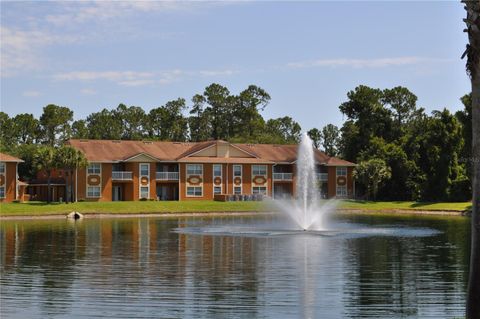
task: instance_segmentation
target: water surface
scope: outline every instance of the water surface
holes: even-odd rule
[[[75,318],[80,317],[149,318],[427,318],[451,318],[463,316],[466,290],[469,247],[469,220],[465,218],[439,217],[414,217],[349,216],[337,218],[337,224],[356,229],[387,229],[387,235],[378,232],[356,235],[338,233],[333,236],[317,236],[298,234],[213,234],[191,231],[197,229],[255,229],[255,225],[276,225],[272,217],[174,218],[90,219],[74,223],[67,220],[2,222],[0,229],[1,286],[0,297],[0,318]]]

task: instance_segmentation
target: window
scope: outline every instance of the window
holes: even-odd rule
[[[202,187],[187,187],[187,196],[196,197],[201,197],[202,195]]]
[[[5,198],[5,187],[3,186],[1,187],[0,188],[0,198]]]
[[[213,167],[213,176],[216,177],[221,177],[222,175],[222,165],[220,164],[214,164]]]
[[[93,163],[89,164],[87,171],[88,174],[100,174],[101,172],[101,164],[99,163]]]
[[[253,187],[253,194],[261,194],[266,195],[267,193],[267,188],[265,187]]]
[[[242,188],[240,187],[234,187],[234,193],[235,195],[243,193],[242,192]]]
[[[3,174],[5,173],[5,164],[4,162],[0,162],[0,173]]]
[[[98,186],[88,186],[87,189],[87,197],[93,198],[97,198],[100,197],[100,187]]]
[[[344,186],[338,186],[337,184],[336,195],[338,197],[347,197],[347,188],[344,184]]]
[[[242,175],[242,165],[233,165],[233,169],[234,175],[235,177],[239,176],[240,178]]]
[[[149,197],[149,187],[140,187],[140,198],[143,198],[148,199]]]
[[[203,168],[202,164],[187,164],[187,175],[202,175],[203,173]]]
[[[267,175],[267,169],[266,165],[253,165],[252,168],[252,174],[255,175]]]
[[[222,190],[222,187],[220,186],[214,186],[214,194],[221,194]]]
[[[143,176],[149,176],[149,164],[140,164],[140,175]]]
[[[336,170],[336,175],[339,176],[347,176],[347,168],[345,167],[337,167]]]

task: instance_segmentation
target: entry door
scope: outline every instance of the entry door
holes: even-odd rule
[[[115,201],[121,201],[122,199],[122,197],[121,186],[113,186],[112,189],[112,200]]]

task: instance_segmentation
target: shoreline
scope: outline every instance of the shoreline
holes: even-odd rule
[[[130,213],[99,213],[79,212],[87,219],[114,218],[141,218],[194,217],[212,217],[235,216],[272,215],[277,212],[259,211],[212,211],[210,212],[152,212]],[[447,210],[429,210],[407,209],[381,209],[377,210],[369,209],[347,209],[337,209],[337,213],[342,214],[354,214],[373,215],[377,214],[388,215],[393,215],[446,216],[470,217],[471,211]],[[32,215],[12,215],[0,216],[0,221],[23,220],[38,220],[61,219],[67,219],[67,214],[58,214]]]

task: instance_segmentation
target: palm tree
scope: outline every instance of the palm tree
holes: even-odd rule
[[[33,157],[33,166],[36,167],[37,171],[45,171],[47,174],[47,202],[50,203],[51,201],[51,176],[52,170],[56,168],[55,149],[52,147],[46,146],[42,146],[37,149]]]
[[[65,173],[67,173],[66,179],[67,187],[66,201],[68,204],[69,199],[73,202],[74,195],[73,188],[73,172],[78,168],[87,166],[88,163],[87,160],[82,152],[72,147],[67,146],[63,146],[57,150],[55,155],[57,166],[64,169]],[[68,178],[70,181],[69,183]]]
[[[466,317],[470,319],[478,318],[480,313],[480,219],[480,1],[476,0],[461,0],[465,5],[468,17],[464,20],[467,26],[464,31],[468,33],[469,43],[465,52],[462,57],[467,56],[466,68],[471,80],[472,92],[472,124],[473,128],[472,137],[472,157],[474,169],[473,176],[473,184],[472,217],[471,221],[472,225],[471,251],[469,280],[466,313]]]

